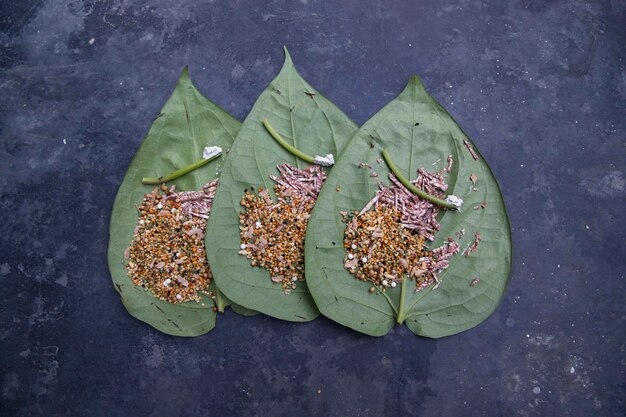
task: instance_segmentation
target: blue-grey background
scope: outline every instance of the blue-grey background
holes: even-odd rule
[[[2,0],[0,7],[0,416],[407,416],[621,416],[625,406],[625,338],[624,270],[625,265],[626,76],[624,69],[626,33],[626,3],[622,0],[408,1],[127,1]],[[171,338],[128,316],[111,285],[106,260],[109,217],[113,200],[126,168],[152,120],[169,95],[184,64],[200,90],[241,120],[281,66],[285,43],[302,75],[360,125],[400,91],[411,74],[418,73],[434,96],[454,115],[488,160],[501,185],[513,227],[514,255],[511,284],[500,307],[487,321],[470,331],[440,340],[422,339],[401,326],[382,339],[363,336],[323,318],[308,324],[292,324],[264,317],[244,318],[227,311],[210,334],[192,339]]]

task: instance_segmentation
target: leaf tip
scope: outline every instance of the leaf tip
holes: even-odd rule
[[[403,94],[408,94],[411,98],[414,95],[418,96],[420,101],[424,100],[428,95],[423,84],[421,79],[417,74],[413,74],[409,79],[402,93]]]
[[[289,63],[292,63],[292,60],[286,45],[283,45],[283,49],[285,57],[284,64],[285,62],[285,65]]]
[[[417,74],[415,74],[410,77],[408,84],[411,85],[424,88],[423,87],[423,84],[420,78]]]
[[[294,71],[297,73],[291,57],[286,46],[284,44],[283,48],[284,54],[284,62],[279,74],[276,78],[278,79],[280,76]]]
[[[190,84],[191,80],[189,74],[189,70],[188,65],[185,65],[181,72],[181,74],[179,77],[178,82],[179,86],[181,85],[189,82]]]

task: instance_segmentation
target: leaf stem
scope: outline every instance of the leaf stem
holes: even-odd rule
[[[406,284],[408,280],[409,282],[408,276],[405,276],[402,281],[401,291],[400,298],[400,302],[397,317],[397,324],[401,324],[404,322],[405,318],[405,313],[404,307],[406,296]]]
[[[219,153],[208,159],[202,159],[191,164],[187,166],[173,172],[165,176],[153,177],[144,177],[141,182],[146,185],[156,185],[167,182],[171,181],[180,177],[201,167],[217,158],[222,153]]]
[[[271,125],[267,119],[265,119],[261,122],[267,131],[279,144],[289,152],[295,156],[311,164],[315,164],[315,158],[304,153],[288,143],[286,141]]]
[[[222,295],[220,290],[216,288],[215,289],[216,299],[216,303],[217,311],[223,314],[227,305],[224,301],[224,297]]]
[[[387,150],[386,149],[382,151],[382,155],[385,161],[390,169],[396,177],[408,190],[422,198],[435,204],[441,207],[453,210],[457,210],[457,206],[454,205],[436,197],[432,196],[421,190],[415,186],[405,177],[400,173],[398,168],[393,162]]]

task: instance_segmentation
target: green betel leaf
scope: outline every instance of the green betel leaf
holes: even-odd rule
[[[200,303],[190,302],[175,304],[157,299],[150,293],[137,286],[129,279],[125,264],[124,252],[131,242],[138,218],[137,208],[146,193],[150,193],[155,185],[142,185],[142,178],[148,176],[156,177],[167,174],[198,161],[201,157],[205,146],[218,146],[226,150],[231,147],[235,136],[242,124],[203,96],[193,85],[185,67],[174,91],[155,120],[128,168],[115,200],[110,221],[110,238],[108,252],[108,261],[113,283],[124,305],[130,314],[165,333],[180,336],[196,336],[210,331],[215,325],[216,314],[214,310],[215,305],[222,310],[230,302],[221,296],[213,284],[211,289],[218,294],[215,302],[204,294]],[[222,162],[220,158],[169,183],[176,185],[178,191],[200,190],[203,185],[218,177]]]
[[[502,297],[508,282],[511,266],[512,247],[509,221],[498,185],[489,167],[467,136],[443,107],[427,93],[418,77],[414,76],[400,95],[381,110],[362,126],[337,162],[328,178],[310,218],[305,241],[305,266],[309,288],[320,311],[329,318],[363,333],[376,336],[384,335],[397,323],[405,322],[415,334],[435,338],[454,334],[472,328],[484,320],[494,311]],[[454,163],[446,179],[449,187],[445,194],[453,194],[465,200],[461,210],[441,210],[438,219],[441,227],[430,247],[438,247],[450,237],[459,242],[461,252],[451,257],[449,267],[439,273],[439,286],[431,285],[417,292],[414,280],[404,279],[402,285],[379,292],[369,293],[372,283],[359,280],[344,268],[345,251],[342,244],[346,225],[339,212],[361,211],[374,196],[380,182],[389,185],[389,168],[380,155],[386,149],[404,177],[414,179],[420,167],[432,171],[446,166],[447,155],[452,155]],[[466,258],[463,253],[472,243],[475,232],[480,232],[481,239],[476,250]],[[359,168],[361,162],[370,164],[373,170]],[[454,235],[465,228],[465,236]],[[377,172],[379,177],[371,176],[372,170]]]
[[[287,163],[302,169],[310,165],[297,158],[276,142],[261,123],[267,119],[289,144],[310,155],[333,153],[336,157],[357,130],[356,126],[347,116],[300,77],[294,67],[287,50],[283,68],[258,99],[245,120],[226,160],[207,227],[206,244],[209,263],[218,286],[235,303],[277,318],[292,321],[308,321],[314,319],[319,313],[304,282],[298,284],[297,288],[286,295],[280,284],[274,283],[265,269],[250,266],[250,260],[239,254],[240,244],[239,214],[241,210],[240,201],[246,189],[268,188],[274,197],[270,175],[278,175],[277,165]]]

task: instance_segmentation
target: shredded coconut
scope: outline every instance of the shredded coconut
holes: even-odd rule
[[[335,161],[334,160],[334,156],[331,154],[327,154],[325,155],[316,155],[314,158],[316,164],[323,166],[330,166],[334,165]]]
[[[453,204],[459,211],[463,203],[463,199],[453,195],[449,195],[445,200],[447,203],[452,204]]]
[[[208,146],[204,148],[202,157],[204,158],[202,159],[209,159],[222,153],[222,148],[218,146]]]

